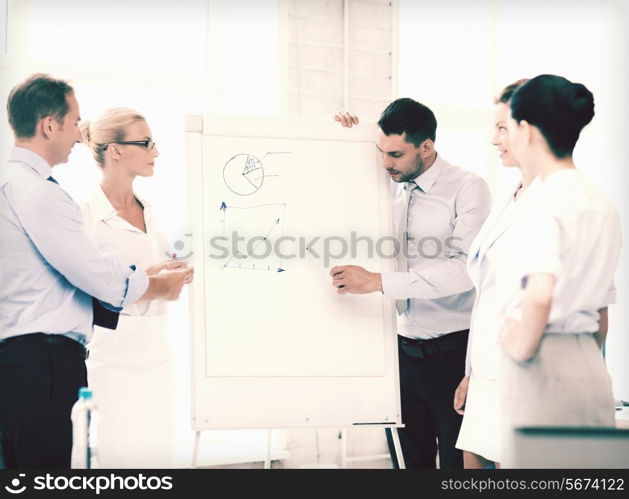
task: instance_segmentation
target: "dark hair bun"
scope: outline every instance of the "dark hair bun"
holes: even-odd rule
[[[573,122],[575,126],[581,129],[587,125],[592,119],[594,115],[594,99],[593,95],[583,84],[577,83],[570,83],[572,84],[562,86],[560,91],[559,100],[569,119]]]
[[[516,90],[511,98],[510,103],[512,117],[518,122],[525,120],[539,129],[554,155],[558,158],[571,156],[581,131],[592,119],[594,115],[594,99],[592,94],[584,85],[572,82],[561,76],[546,74],[537,76],[525,83]]]

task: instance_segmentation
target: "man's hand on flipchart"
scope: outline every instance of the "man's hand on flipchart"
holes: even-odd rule
[[[334,121],[340,122],[341,126],[350,128],[354,125],[357,125],[359,122],[359,118],[355,115],[351,113],[347,112],[340,112],[334,115]]]
[[[336,266],[331,269],[330,274],[333,280],[332,285],[337,288],[338,294],[346,294],[350,293],[357,294],[365,294],[380,291],[382,291],[382,287],[381,274],[370,272],[359,266],[349,265],[343,266]]]

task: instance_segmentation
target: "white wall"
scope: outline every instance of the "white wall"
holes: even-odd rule
[[[395,25],[395,8],[389,0],[283,0],[282,7],[287,13],[286,34],[287,66],[286,78],[285,109],[287,115],[325,117],[344,109],[350,110],[365,120],[375,120],[393,97],[392,65],[393,33]]]
[[[586,85],[595,95],[596,115],[592,123],[584,129],[574,155],[577,166],[587,172],[609,192],[621,213],[625,238],[629,231],[629,205],[626,198],[629,177],[626,167],[629,158],[625,144],[628,101],[626,95],[629,52],[627,2],[618,0],[556,0],[552,2],[540,0],[444,0],[437,2],[426,0],[400,0],[400,54],[399,95],[416,98],[435,110],[438,122],[437,148],[448,160],[485,176],[496,196],[515,181],[518,172],[500,167],[494,149],[491,145],[493,99],[505,85],[519,79],[545,73],[558,74]],[[607,363],[613,379],[616,397],[629,400],[629,288],[626,277],[629,264],[629,247],[626,243],[617,277],[618,301],[610,310],[610,329],[607,350]]]

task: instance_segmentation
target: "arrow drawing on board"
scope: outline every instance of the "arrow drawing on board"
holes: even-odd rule
[[[280,218],[277,218],[273,223],[271,227],[263,238],[251,248],[251,253],[244,255],[237,251],[235,255],[230,258],[224,265],[226,268],[234,258],[237,258],[245,260],[250,256],[261,243],[267,240],[270,235],[276,228],[280,222]],[[270,271],[270,268],[266,269]]]
[[[223,201],[219,209],[222,211],[222,220],[221,220],[223,228],[223,233],[225,233],[226,217],[227,206],[225,202]]]
[[[277,273],[286,272],[286,269],[279,267],[275,269],[270,266],[266,266],[258,267],[254,264],[250,266],[239,264],[235,264],[231,265],[222,267],[231,269],[246,270],[269,271],[273,271]]]
[[[266,242],[274,231],[277,235],[277,227],[280,227],[281,236],[283,236],[283,221],[286,210],[286,204],[271,203],[245,207],[241,206],[228,206],[226,202],[222,201],[218,210],[222,212],[221,220],[223,228],[223,233],[226,237],[227,212],[231,213],[240,210],[257,210],[269,207],[280,207],[284,213],[275,219],[265,236],[261,238],[258,242],[251,250],[249,254],[244,254],[235,249],[234,254],[221,268],[226,268],[244,270],[260,270],[271,271],[279,273],[288,271],[283,266],[283,260],[280,256],[279,262],[274,265],[262,264],[264,265],[251,264],[247,264],[246,260],[253,254],[258,245]],[[235,259],[239,260],[243,263],[232,261]]]

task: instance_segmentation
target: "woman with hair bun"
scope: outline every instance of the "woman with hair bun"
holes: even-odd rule
[[[176,396],[174,382],[175,376],[173,354],[168,326],[166,301],[156,301],[132,304],[122,310],[116,332],[95,327],[93,338],[89,344],[88,379],[99,408],[99,461],[102,468],[167,468],[173,466]],[[134,109],[116,108],[107,111],[93,122],[83,121],[80,125],[84,143],[88,146],[103,175],[101,184],[82,207],[84,216],[102,250],[112,257],[142,265],[150,275],[162,270],[188,267],[185,262],[167,261],[167,244],[154,219],[151,204],[133,190],[135,177],[153,176],[158,151],[145,118]]]
[[[507,240],[497,270],[503,322],[500,334],[500,343],[504,352],[501,373],[501,395],[503,439],[503,465],[509,467],[517,462],[513,441],[513,428],[525,426],[565,426],[612,427],[615,423],[614,401],[611,383],[600,349],[607,333],[607,306],[614,301],[615,289],[613,283],[621,247],[621,231],[618,213],[610,198],[583,173],[575,168],[572,154],[581,131],[594,117],[594,95],[584,86],[555,75],[540,75],[521,86],[510,100],[510,116],[507,124],[512,153],[522,167],[534,170],[540,177],[541,183],[533,198],[505,236]]]

